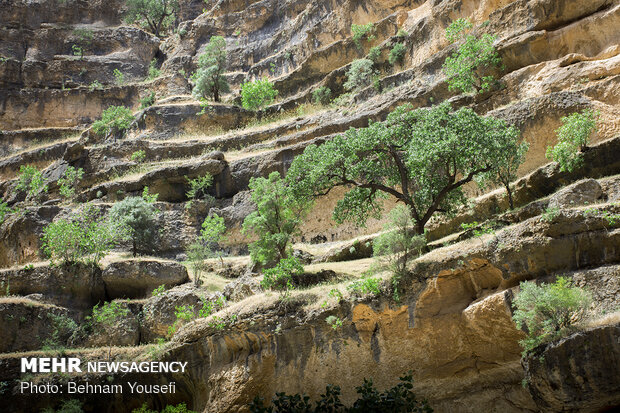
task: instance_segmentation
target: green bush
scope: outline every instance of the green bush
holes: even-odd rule
[[[7,215],[11,214],[15,212],[12,208],[9,207],[7,203],[0,199],[0,225],[4,222],[7,216]]]
[[[150,63],[148,73],[147,80],[153,80],[159,77],[161,73],[161,70],[157,68],[157,59],[153,59]]]
[[[93,132],[99,135],[107,136],[111,134],[115,136],[120,135],[122,136],[134,120],[134,117],[130,109],[123,106],[112,106],[103,111],[103,112],[100,120],[95,121],[92,126]]]
[[[389,62],[392,66],[393,65],[398,62],[398,63],[402,63],[403,60],[406,52],[406,48],[404,44],[402,43],[396,43],[390,51],[389,56]]]
[[[425,400],[419,401],[413,392],[413,378],[410,371],[408,374],[400,378],[400,383],[388,390],[380,392],[374,387],[372,379],[364,379],[364,383],[356,388],[358,397],[351,406],[347,407],[340,400],[341,390],[339,386],[328,385],[324,394],[320,394],[320,399],[312,406],[307,395],[290,395],[276,392],[272,402],[272,406],[264,407],[262,398],[257,395],[249,407],[251,413],[351,413],[377,413],[381,412],[400,413],[414,412],[419,413],[433,413],[432,409]]]
[[[178,0],[125,0],[125,10],[124,20],[130,24],[134,23],[158,36],[170,29],[174,25],[179,8]]]
[[[143,150],[139,150],[134,152],[133,152],[130,158],[132,162],[133,161],[138,163],[142,163],[145,160],[146,156],[146,152]]]
[[[99,304],[95,305],[92,310],[92,315],[91,317],[94,322],[100,325],[107,326],[111,326],[116,324],[119,320],[128,316],[130,312],[130,310],[122,305],[118,302],[112,301],[114,302],[105,302],[100,307]]]
[[[226,231],[225,223],[223,218],[214,213],[206,217],[202,224],[202,228],[195,242],[190,245],[186,251],[190,269],[191,269],[195,285],[198,286],[201,284],[201,276],[206,268],[204,261],[215,256],[219,256],[221,262],[223,257],[215,252],[219,242],[222,240],[223,235]]]
[[[513,319],[518,328],[527,327],[527,337],[520,342],[524,350],[524,356],[531,352],[537,347],[563,337],[574,331],[576,325],[586,317],[588,309],[592,301],[591,293],[581,288],[573,286],[571,281],[564,277],[558,277],[555,283],[537,285],[533,282],[528,281],[520,283],[520,289],[514,300],[515,311],[513,315]]]
[[[155,103],[156,99],[156,95],[154,91],[150,91],[150,93],[139,99],[140,103],[140,109],[145,109],[151,106]]]
[[[241,92],[242,98],[242,105],[245,109],[252,110],[259,110],[273,103],[278,93],[278,91],[274,89],[273,84],[266,78],[260,79],[250,82],[243,83]]]
[[[386,262],[393,275],[394,297],[398,302],[398,283],[400,278],[406,273],[409,262],[414,258],[422,253],[426,247],[426,239],[424,234],[417,234],[415,223],[413,219],[410,207],[403,205],[398,205],[389,213],[389,220],[384,227],[384,232],[377,237],[373,243],[373,255],[378,258]]]
[[[114,69],[113,74],[115,81],[117,85],[123,85],[125,81],[125,77],[123,73],[118,69]]]
[[[346,75],[348,80],[343,85],[346,90],[355,90],[360,89],[369,85],[372,83],[374,78],[377,74],[373,68],[373,64],[372,60],[364,58],[353,61]]]
[[[364,25],[357,25],[353,24],[351,27],[352,35],[354,41],[356,45],[360,48],[362,47],[361,40],[365,37],[367,41],[371,41],[375,39],[375,36],[373,35],[374,29],[374,23],[369,23]]]
[[[279,291],[281,299],[285,300],[290,297],[290,292],[294,287],[292,281],[293,276],[298,276],[303,274],[303,267],[296,257],[291,256],[280,260],[276,266],[272,268],[263,271],[263,279],[261,282],[261,286],[266,289],[271,289]]]
[[[331,89],[325,86],[323,86],[314,90],[312,94],[314,104],[328,105],[331,101]]]
[[[374,63],[378,63],[379,60],[381,56],[382,51],[380,46],[375,46],[370,49],[367,56],[366,57]]]
[[[485,73],[501,66],[501,59],[493,44],[496,39],[494,35],[484,34],[478,37],[465,33],[473,27],[467,20],[457,19],[446,30],[446,37],[451,43],[463,39],[465,40],[452,55],[447,57],[443,65],[443,70],[448,78],[449,91],[457,90],[464,93],[477,92],[481,93],[490,89],[495,81],[494,77]]]
[[[58,181],[59,187],[59,191],[60,195],[68,199],[72,199],[75,195],[75,192],[79,182],[83,177],[84,172],[82,168],[77,169],[72,166],[68,166],[61,178]]]
[[[193,179],[186,178],[190,188],[186,194],[187,197],[190,201],[198,199],[207,199],[209,200],[213,198],[207,192],[213,183],[213,176],[206,172],[204,176],[199,176]]]
[[[303,217],[309,206],[308,201],[301,198],[297,198],[292,195],[278,172],[272,172],[268,178],[251,178],[249,185],[252,200],[257,206],[257,210],[246,217],[244,221],[242,230],[244,234],[252,233],[259,238],[249,245],[250,254],[253,262],[265,265],[274,264],[289,256],[290,242],[293,235],[297,233]]]
[[[211,96],[215,102],[219,102],[221,94],[229,92],[230,88],[228,83],[224,75],[226,64],[227,56],[225,39],[221,36],[213,36],[207,45],[204,52],[198,59],[198,71],[191,77],[194,84],[192,92],[193,96],[199,100]]]
[[[590,137],[597,129],[598,114],[591,110],[584,110],[580,113],[575,113],[561,118],[562,126],[555,131],[558,137],[558,142],[554,147],[548,146],[546,154],[547,158],[556,161],[560,166],[560,170],[571,172],[582,165],[583,161],[581,154],[587,147]]]
[[[30,165],[21,165],[19,172],[18,181],[16,186],[16,190],[26,192],[26,200],[33,200],[35,201],[39,199],[42,193],[48,193],[48,186],[45,179],[43,177],[42,172],[35,167]]]
[[[347,287],[350,291],[363,295],[371,293],[375,295],[379,295],[381,291],[380,286],[381,279],[375,278],[370,277],[354,281]]]
[[[49,224],[43,229],[42,244],[43,250],[53,263],[59,261],[66,263],[83,262],[93,264],[98,264],[105,254],[120,240],[125,237],[125,229],[118,225],[116,221],[107,219],[99,215],[99,211],[97,207],[91,204],[86,204],[73,219],[60,219]]]
[[[155,209],[152,203],[142,197],[128,197],[121,201],[114,204],[110,210],[109,216],[112,221],[117,223],[126,229],[123,239],[132,241],[132,251],[134,258],[139,251],[146,251],[150,249],[155,233],[155,223],[154,219],[155,213]]]

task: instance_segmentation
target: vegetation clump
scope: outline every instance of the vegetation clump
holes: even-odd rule
[[[198,413],[188,409],[185,403],[181,403],[177,405],[167,405],[164,409],[160,410],[153,410],[148,408],[145,402],[140,408],[134,409],[133,408],[132,413]]]
[[[331,101],[332,97],[331,89],[325,86],[321,86],[313,91],[312,95],[313,99],[314,104],[328,105]]]
[[[251,178],[249,185],[252,200],[257,206],[257,210],[244,219],[242,233],[247,234],[253,234],[259,238],[249,245],[250,253],[252,261],[264,265],[272,265],[289,256],[291,237],[297,233],[303,217],[309,206],[308,202],[303,198],[295,197],[278,172],[272,172],[268,178]]]
[[[558,162],[561,171],[571,172],[583,164],[582,154],[587,148],[591,136],[597,129],[597,122],[598,114],[591,110],[584,110],[580,113],[575,113],[561,118],[562,126],[555,131],[558,137],[558,142],[554,147],[548,146],[546,154],[547,158]]]
[[[336,413],[371,413],[378,412],[405,413],[413,412],[418,413],[430,413],[434,411],[425,400],[418,400],[413,392],[413,380],[411,372],[399,378],[401,382],[388,390],[380,392],[374,387],[372,379],[364,379],[364,383],[356,388],[358,397],[351,406],[346,406],[340,401],[341,390],[339,386],[328,385],[325,392],[313,406],[308,395],[288,395],[283,392],[276,392],[271,405],[265,408],[262,397],[257,396],[249,406],[251,413],[323,413],[327,412]]]
[[[155,224],[154,220],[155,214],[155,209],[152,203],[142,197],[128,197],[121,201],[114,204],[110,210],[109,214],[112,221],[117,223],[126,229],[122,240],[131,241],[132,245],[132,253],[134,257],[140,252],[147,251],[151,246],[155,233]]]
[[[371,41],[375,39],[374,32],[374,23],[368,23],[363,25],[357,25],[353,24],[351,27],[352,36],[354,41],[358,48],[362,48],[362,44],[361,42],[365,37],[367,41]]]
[[[42,172],[32,165],[21,165],[20,167],[17,185],[15,187],[17,191],[26,191],[26,201],[38,201],[43,193],[48,193],[48,186],[47,181],[43,176]]]
[[[396,43],[390,51],[389,56],[389,63],[392,65],[403,62],[406,51],[406,46],[402,43]]]
[[[206,268],[204,260],[217,256],[216,249],[226,230],[224,219],[214,213],[210,216],[206,217],[202,224],[202,228],[198,237],[188,248],[186,252],[188,259],[190,269],[191,269],[195,285],[198,286],[202,283],[201,276]],[[220,254],[220,261],[222,259]]]
[[[559,339],[573,332],[578,324],[586,318],[588,309],[592,301],[592,296],[587,290],[574,286],[568,278],[559,276],[555,283],[537,285],[535,282],[528,281],[520,283],[520,290],[514,300],[515,311],[513,315],[513,319],[518,328],[527,328],[527,337],[520,342],[524,350],[524,356],[531,352],[540,345]]]
[[[294,276],[300,276],[303,272],[303,267],[296,257],[291,256],[280,260],[276,266],[272,268],[263,271],[264,278],[261,282],[261,286],[266,289],[272,289],[280,292],[282,300],[287,300],[290,296],[290,291],[295,288],[292,281]]]
[[[227,58],[226,45],[225,39],[221,36],[214,36],[210,38],[203,54],[201,54],[198,60],[198,70],[192,76],[192,80],[194,84],[192,94],[196,99],[200,100],[207,97],[212,97],[215,102],[221,101],[221,94],[231,91],[229,85],[224,76]]]
[[[491,89],[495,81],[494,75],[488,74],[494,69],[502,67],[501,58],[493,45],[496,39],[495,35],[485,34],[477,36],[468,33],[473,26],[467,19],[456,19],[446,30],[446,37],[450,43],[463,40],[455,52],[448,56],[443,65],[443,70],[448,78],[449,91],[457,90],[464,93],[476,92],[481,93]]]
[[[83,177],[84,171],[82,167],[77,169],[72,166],[68,166],[62,176],[58,181],[59,187],[59,192],[62,197],[69,199],[73,199],[75,195],[76,189],[80,181]]]
[[[372,83],[377,74],[373,66],[374,65],[373,61],[367,58],[359,59],[352,62],[350,67],[346,74],[347,80],[343,85],[345,89],[350,91],[364,88]]]
[[[241,92],[243,109],[252,110],[259,110],[273,103],[278,93],[278,91],[274,89],[274,85],[266,78],[265,78],[243,83]]]
[[[130,24],[135,23],[159,37],[162,33],[167,31],[174,24],[176,14],[179,10],[179,5],[178,0],[126,0],[126,13],[124,17],[125,21]]]
[[[121,138],[134,120],[134,117],[129,108],[122,106],[112,106],[103,111],[101,118],[93,123],[92,128],[94,133],[105,136],[113,135],[116,139],[120,134]]]

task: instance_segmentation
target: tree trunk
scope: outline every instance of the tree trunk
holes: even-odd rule
[[[136,257],[137,253],[137,248],[135,239],[133,239],[132,242],[132,247],[133,257]]]
[[[509,201],[510,209],[512,210],[514,209],[514,205],[513,201],[512,192],[510,188],[510,184],[505,185]]]

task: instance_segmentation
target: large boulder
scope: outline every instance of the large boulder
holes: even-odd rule
[[[541,411],[552,412],[580,411],[585,412],[601,411],[620,407],[620,323],[596,328],[575,334],[548,346],[542,352],[531,355],[523,361],[529,390]]]
[[[114,262],[105,267],[102,272],[102,276],[109,298],[142,298],[150,295],[152,291],[160,285],[164,285],[169,288],[189,281],[187,270],[183,265],[173,261],[140,259],[133,259]]]
[[[249,296],[263,292],[259,282],[248,274],[242,276],[227,284],[222,291],[225,297],[232,301],[239,301]]]

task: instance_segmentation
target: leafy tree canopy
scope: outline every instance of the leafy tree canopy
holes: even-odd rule
[[[174,22],[174,17],[179,9],[179,5],[178,0],[126,0],[126,6],[127,10],[125,14],[125,21],[129,23],[136,23],[142,27],[151,31],[154,35],[159,36],[161,32],[167,30]]]
[[[195,98],[200,99],[210,95],[214,101],[219,102],[221,93],[229,92],[230,88],[224,76],[227,58],[226,45],[225,39],[221,36],[213,36],[205,48],[204,53],[200,55],[198,62],[198,70],[192,77],[195,84],[192,93]]]
[[[516,131],[501,120],[491,117],[482,117],[466,107],[453,112],[448,102],[434,107],[413,110],[411,105],[400,106],[388,116],[385,122],[371,123],[368,128],[351,129],[344,135],[338,136],[320,146],[312,145],[293,161],[287,177],[296,199],[309,198],[327,194],[332,188],[342,186],[350,189],[337,204],[333,216],[337,223],[349,220],[363,226],[369,216],[379,216],[382,211],[382,198],[390,196],[410,207],[412,217],[416,224],[416,233],[422,234],[426,224],[435,212],[451,212],[460,203],[464,201],[462,186],[479,176],[488,179],[490,171],[506,162],[505,156],[516,143],[512,138]]]

